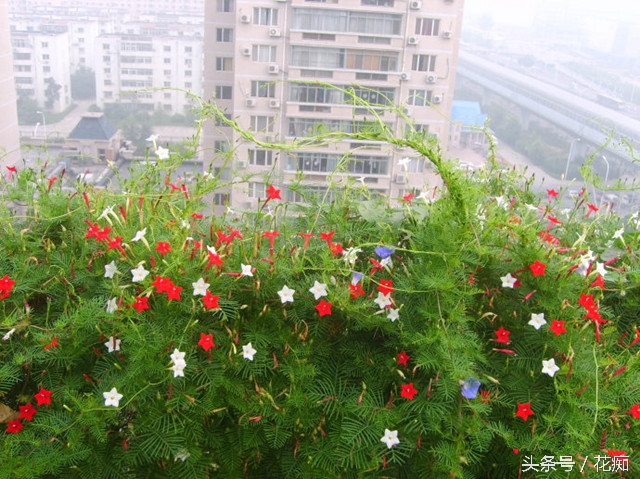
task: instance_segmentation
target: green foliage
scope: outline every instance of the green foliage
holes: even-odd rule
[[[78,70],[71,75],[70,79],[71,95],[74,100],[95,100],[96,96],[95,73],[93,70],[82,65]]]
[[[331,190],[331,202],[310,194],[305,204],[288,204],[277,198],[277,189],[253,211],[205,215],[207,195],[225,184],[208,173],[183,186],[173,177],[178,155],[133,170],[120,192],[97,190],[81,184],[70,194],[38,170],[23,170],[1,184],[5,201],[0,209],[0,333],[0,417],[7,429],[0,443],[1,477],[205,478],[209,477],[310,478],[410,477],[495,478],[536,477],[522,468],[524,457],[572,456],[578,471],[582,458],[623,450],[636,470],[640,393],[635,376],[639,362],[640,270],[635,253],[639,240],[637,215],[625,225],[611,212],[593,211],[581,197],[564,213],[557,197],[540,198],[530,190],[530,179],[490,166],[467,177],[441,158],[433,141],[409,129],[406,137],[393,138],[383,126],[370,124],[365,132],[320,132],[313,140],[319,144],[349,137],[385,139],[397,147],[411,147],[433,162],[447,187],[440,197],[399,202],[368,195],[361,186],[343,184]],[[478,394],[467,391],[463,382],[476,377],[481,384]],[[553,359],[560,370],[545,375],[543,362]],[[385,430],[397,432],[398,444],[386,446]],[[541,313],[547,323],[536,329],[529,321]],[[38,410],[30,422],[22,409],[30,404]],[[221,114],[215,105],[204,105],[209,117]],[[517,413],[527,404],[534,413],[525,419]],[[287,151],[302,145],[264,145]],[[547,477],[567,477],[559,469]],[[149,309],[135,309],[146,298]],[[40,394],[51,391],[50,405]]]

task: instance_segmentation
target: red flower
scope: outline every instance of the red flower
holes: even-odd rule
[[[302,233],[298,233],[298,235],[303,237],[304,238],[303,249],[305,249],[306,250],[309,244],[309,242],[310,238],[315,236],[314,234],[310,233],[304,233],[300,232]]]
[[[408,361],[410,360],[410,356],[403,350],[403,351],[397,354],[397,364],[400,365],[404,365],[406,368],[408,365]]]
[[[145,310],[150,308],[148,304],[148,297],[144,296],[146,297],[136,297],[134,302],[132,306],[135,309],[140,313]]]
[[[627,413],[633,416],[634,418],[639,419],[640,419],[640,403],[637,403],[633,405]]]
[[[5,431],[5,432],[13,434],[16,434],[22,430],[24,426],[19,419],[8,421],[8,425]]]
[[[213,334],[209,334],[201,333],[200,338],[198,345],[202,347],[205,351],[209,351],[211,348],[215,347],[215,343],[213,341]]]
[[[100,230],[100,226],[96,223],[94,224],[87,220],[84,221],[89,225],[89,228],[85,236],[85,239],[89,239],[97,236]]]
[[[206,267],[204,268],[206,269],[214,265],[219,266],[223,265],[224,263],[219,254],[215,253],[211,251],[208,251],[208,262]]]
[[[528,266],[532,272],[533,276],[544,276],[545,272],[546,264],[543,263],[537,260],[532,264]]]
[[[180,292],[183,290],[183,287],[171,284],[173,285],[166,291],[167,295],[168,300],[181,300]]]
[[[509,338],[510,332],[511,331],[506,330],[502,325],[498,330],[494,331],[495,336],[496,334],[496,339],[493,341],[504,344],[509,344],[510,342]]]
[[[380,284],[377,288],[378,291],[385,295],[389,294],[395,291],[393,287],[392,286],[393,282],[392,280],[388,280],[380,279]]]
[[[262,238],[263,237],[269,238],[270,248],[273,249],[274,247],[274,243],[275,239],[279,234],[280,233],[276,230],[272,231],[268,231],[262,234]]]
[[[104,242],[109,240],[109,233],[111,232],[111,228],[107,226],[105,226],[102,230],[98,230],[96,233],[96,240]]]
[[[592,294],[587,294],[581,293],[578,303],[579,305],[588,310],[590,309],[594,309],[597,307]]]
[[[410,204],[415,196],[413,193],[410,193],[402,197],[402,201]]]
[[[56,335],[52,338],[51,342],[44,346],[44,349],[47,350],[54,348],[59,346],[58,340],[58,336]]]
[[[531,403],[529,402],[527,403],[518,403],[517,408],[518,406],[518,410],[515,415],[521,418],[525,421],[527,421],[529,416],[534,414],[534,413],[531,408]]]
[[[549,196],[550,197],[554,198],[558,196],[558,192],[554,189],[547,189],[547,193]]]
[[[270,186],[266,189],[267,197],[267,201],[271,200],[280,199],[281,199],[281,190],[276,188],[272,185],[268,185]]]
[[[52,391],[47,390],[43,388],[41,388],[39,392],[34,395],[34,397],[36,400],[38,406],[45,405],[50,405],[51,403],[51,399]]]
[[[552,325],[548,328],[557,336],[568,332],[564,325],[565,321],[564,320],[560,320],[552,319]]]
[[[206,309],[218,309],[219,307],[218,301],[220,297],[221,296],[213,295],[210,291],[206,291],[206,293],[202,300]]]
[[[29,421],[32,421],[33,417],[37,412],[37,410],[30,404],[26,404],[28,405],[23,405],[19,406],[19,418],[21,418],[25,419]]]
[[[164,256],[169,252],[171,251],[171,247],[169,243],[165,242],[159,241],[155,249],[157,251],[163,256]]]
[[[349,286],[351,298],[356,298],[360,296],[365,294],[365,292],[360,284],[351,284],[350,282]]]
[[[123,250],[122,245],[123,238],[119,236],[118,236],[113,239],[109,238],[108,241],[108,245],[107,250],[116,249],[117,249],[122,252],[124,252],[124,248]]]
[[[609,456],[613,458],[623,456],[627,456],[627,455],[626,451],[619,450],[615,450],[607,449],[607,453]]]
[[[329,246],[334,256],[338,256],[342,254],[344,251],[344,249],[341,243],[331,243]]]
[[[13,287],[16,282],[13,280],[7,275],[6,275],[2,278],[0,278],[0,292],[7,294],[13,291]]]
[[[331,309],[332,305],[332,303],[328,302],[323,299],[321,299],[319,303],[315,306],[315,308],[318,312],[321,317],[325,315],[331,315],[332,313]]]
[[[592,204],[587,204],[588,207],[590,211],[595,212],[599,211],[599,208]]]
[[[596,278],[590,285],[590,287],[599,287],[600,289],[604,289],[604,282],[603,278],[599,273]]]
[[[333,236],[334,236],[335,232],[336,231],[333,231],[329,232],[321,232],[321,240],[325,241],[329,244],[331,244]]]
[[[402,385],[402,390],[400,396],[408,399],[409,400],[413,400],[414,397],[418,392],[414,387],[413,383],[408,383],[410,384]]]
[[[166,277],[156,276],[156,279],[150,284],[155,287],[158,293],[168,293],[171,288],[175,287],[174,283],[170,278]]]

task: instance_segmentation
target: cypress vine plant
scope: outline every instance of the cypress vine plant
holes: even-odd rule
[[[354,478],[361,477],[454,478],[565,477],[582,472],[591,478],[608,469],[621,476],[637,469],[640,398],[636,379],[640,341],[639,316],[638,215],[624,220],[589,203],[585,192],[565,211],[555,190],[542,197],[533,192],[528,178],[490,163],[469,177],[441,158],[436,143],[410,129],[406,137],[394,138],[382,124],[360,132],[324,132],[290,145],[267,145],[253,138],[211,104],[202,112],[229,122],[251,141],[284,150],[352,137],[386,141],[395,146],[411,147],[434,163],[446,185],[443,194],[394,200],[371,196],[363,185],[330,179],[331,202],[315,196],[301,184],[290,185],[306,202],[286,204],[274,177],[257,210],[206,215],[205,194],[225,185],[219,177],[204,173],[187,185],[174,178],[180,157],[157,147],[158,164],[135,167],[119,192],[100,190],[81,184],[70,194],[40,168],[7,173],[2,182],[0,261],[0,418],[2,429],[0,477],[224,478]]]

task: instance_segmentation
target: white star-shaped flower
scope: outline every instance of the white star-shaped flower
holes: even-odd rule
[[[393,264],[391,256],[390,256],[380,260],[381,267],[382,266],[386,268],[387,267],[391,268],[393,265]]]
[[[244,276],[253,276],[252,270],[252,266],[250,265],[241,264],[241,275]]]
[[[508,203],[504,196],[498,196],[494,198],[498,206],[503,208],[506,209],[508,205]]]
[[[395,309],[391,308],[393,309],[389,309],[389,313],[388,313],[387,317],[390,321],[394,322],[399,319],[399,309]]]
[[[356,260],[357,260],[357,254],[363,251],[359,248],[349,248],[343,251],[343,258],[345,262],[351,264],[349,265],[354,265]]]
[[[118,298],[114,297],[107,301],[106,306],[106,312],[110,314],[114,314],[117,309],[117,299]]]
[[[411,158],[409,157],[404,157],[398,160],[398,165],[402,167],[408,167],[409,163],[411,162]]]
[[[283,287],[278,293],[283,304],[287,302],[294,302],[293,295],[296,291],[287,287],[289,286],[284,285]]]
[[[174,462],[176,462],[179,460],[181,460],[183,462],[187,460],[190,456],[190,454],[188,451],[184,450],[180,451],[182,452],[177,453],[174,457]]]
[[[170,368],[173,372],[173,376],[176,377],[184,377],[184,369],[186,366],[186,364],[183,360],[182,362],[178,362],[172,365],[172,367]]]
[[[313,287],[309,289],[309,293],[310,291],[314,296],[315,300],[317,300],[327,295],[328,294],[326,289],[327,285],[323,283],[319,283],[318,281],[314,281],[314,283]]]
[[[604,263],[598,262],[596,262],[596,266],[595,271],[598,275],[599,274],[604,278],[607,273]]]
[[[103,396],[105,400],[105,406],[119,407],[119,401],[122,399],[123,395],[119,393],[115,387],[107,392],[103,392]]]
[[[192,283],[193,291],[193,296],[198,295],[205,296],[210,285],[210,284],[205,282],[203,278],[199,278],[196,282]]]
[[[117,272],[117,268],[114,261],[109,262],[111,263],[105,265],[105,270],[104,277],[109,278],[113,278],[114,274]]]
[[[146,277],[149,273],[142,265],[140,262],[136,268],[131,270],[132,278],[132,282],[142,282]]]
[[[542,326],[546,324],[545,316],[544,313],[532,313],[531,316],[531,320],[527,323],[532,326],[537,330],[539,330]]]
[[[180,351],[176,348],[170,356],[170,358],[174,364],[181,363],[181,362],[186,364],[184,359],[186,353]]]
[[[381,439],[381,442],[385,443],[389,449],[400,443],[399,439],[398,438],[398,432],[397,430],[393,431],[388,430],[390,429],[385,429],[385,431],[384,435]]]
[[[159,138],[157,134],[151,134],[147,139],[146,137],[146,141],[149,141],[155,143],[158,139]]]
[[[100,216],[96,219],[99,220],[107,218],[107,216],[114,213],[113,208],[114,210],[115,205],[112,205],[104,209]]]
[[[542,363],[543,364],[542,373],[547,374],[551,377],[554,377],[555,373],[560,369],[555,363],[555,360],[552,358],[548,360],[543,360]]]
[[[159,160],[165,160],[169,158],[169,151],[168,149],[161,146],[157,148],[155,152]]]
[[[243,348],[243,352],[242,354],[244,358],[250,360],[248,361],[253,361],[254,357],[254,356],[257,352],[253,347],[251,343],[252,342],[247,343],[249,344],[243,345],[242,350]]]
[[[104,343],[104,345],[108,350],[109,354],[115,351],[119,351],[120,349],[121,340],[117,339],[113,336],[112,336],[108,338],[107,342]]]
[[[137,231],[135,235],[132,239],[131,241],[134,242],[140,241],[140,240],[144,239],[146,232],[146,228],[142,228],[144,229]]]
[[[387,294],[386,295],[381,292],[378,292],[377,298],[373,301],[380,307],[378,308],[383,309],[392,304],[391,297],[391,293]]]
[[[622,237],[624,233],[624,228],[620,228],[619,230],[615,231],[612,237],[612,239],[615,239],[622,238]]]
[[[514,288],[515,283],[517,282],[517,278],[512,275],[510,274],[512,273],[508,273],[508,274],[500,278],[502,282],[502,287],[507,288]]]

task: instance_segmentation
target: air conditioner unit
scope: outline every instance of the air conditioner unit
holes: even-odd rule
[[[406,81],[410,80],[411,77],[409,73],[407,72],[403,72],[400,74],[400,78],[402,81]]]
[[[275,99],[270,99],[269,102],[269,107],[272,108],[280,108],[280,101]]]
[[[250,23],[250,17],[248,14],[244,14],[240,16],[240,22],[243,23]]]
[[[253,98],[250,98],[246,100],[246,106],[249,107],[255,107],[257,103],[257,100]]]
[[[409,5],[411,9],[417,10],[422,8],[422,2],[418,0],[412,0]]]
[[[268,73],[271,74],[278,74],[279,72],[279,66],[276,64],[269,64],[268,69]]]
[[[245,160],[237,160],[236,164],[238,169],[245,169],[247,166],[247,161]]]
[[[431,102],[434,104],[438,104],[442,103],[443,99],[443,96],[441,95],[434,95],[432,98]]]
[[[407,181],[407,179],[405,175],[403,174],[397,174],[394,180],[396,184],[405,184]]]
[[[438,79],[438,76],[435,74],[428,74],[425,78],[426,83],[436,83]]]
[[[269,36],[274,37],[279,37],[281,36],[281,32],[280,29],[274,27],[269,29]]]
[[[453,35],[452,31],[445,31],[442,33],[442,37],[445,39],[451,39]]]
[[[419,37],[417,36],[409,36],[407,39],[407,44],[410,45],[417,45],[419,42]]]
[[[242,55],[246,56],[250,56],[252,51],[250,47],[243,47],[241,51]]]

